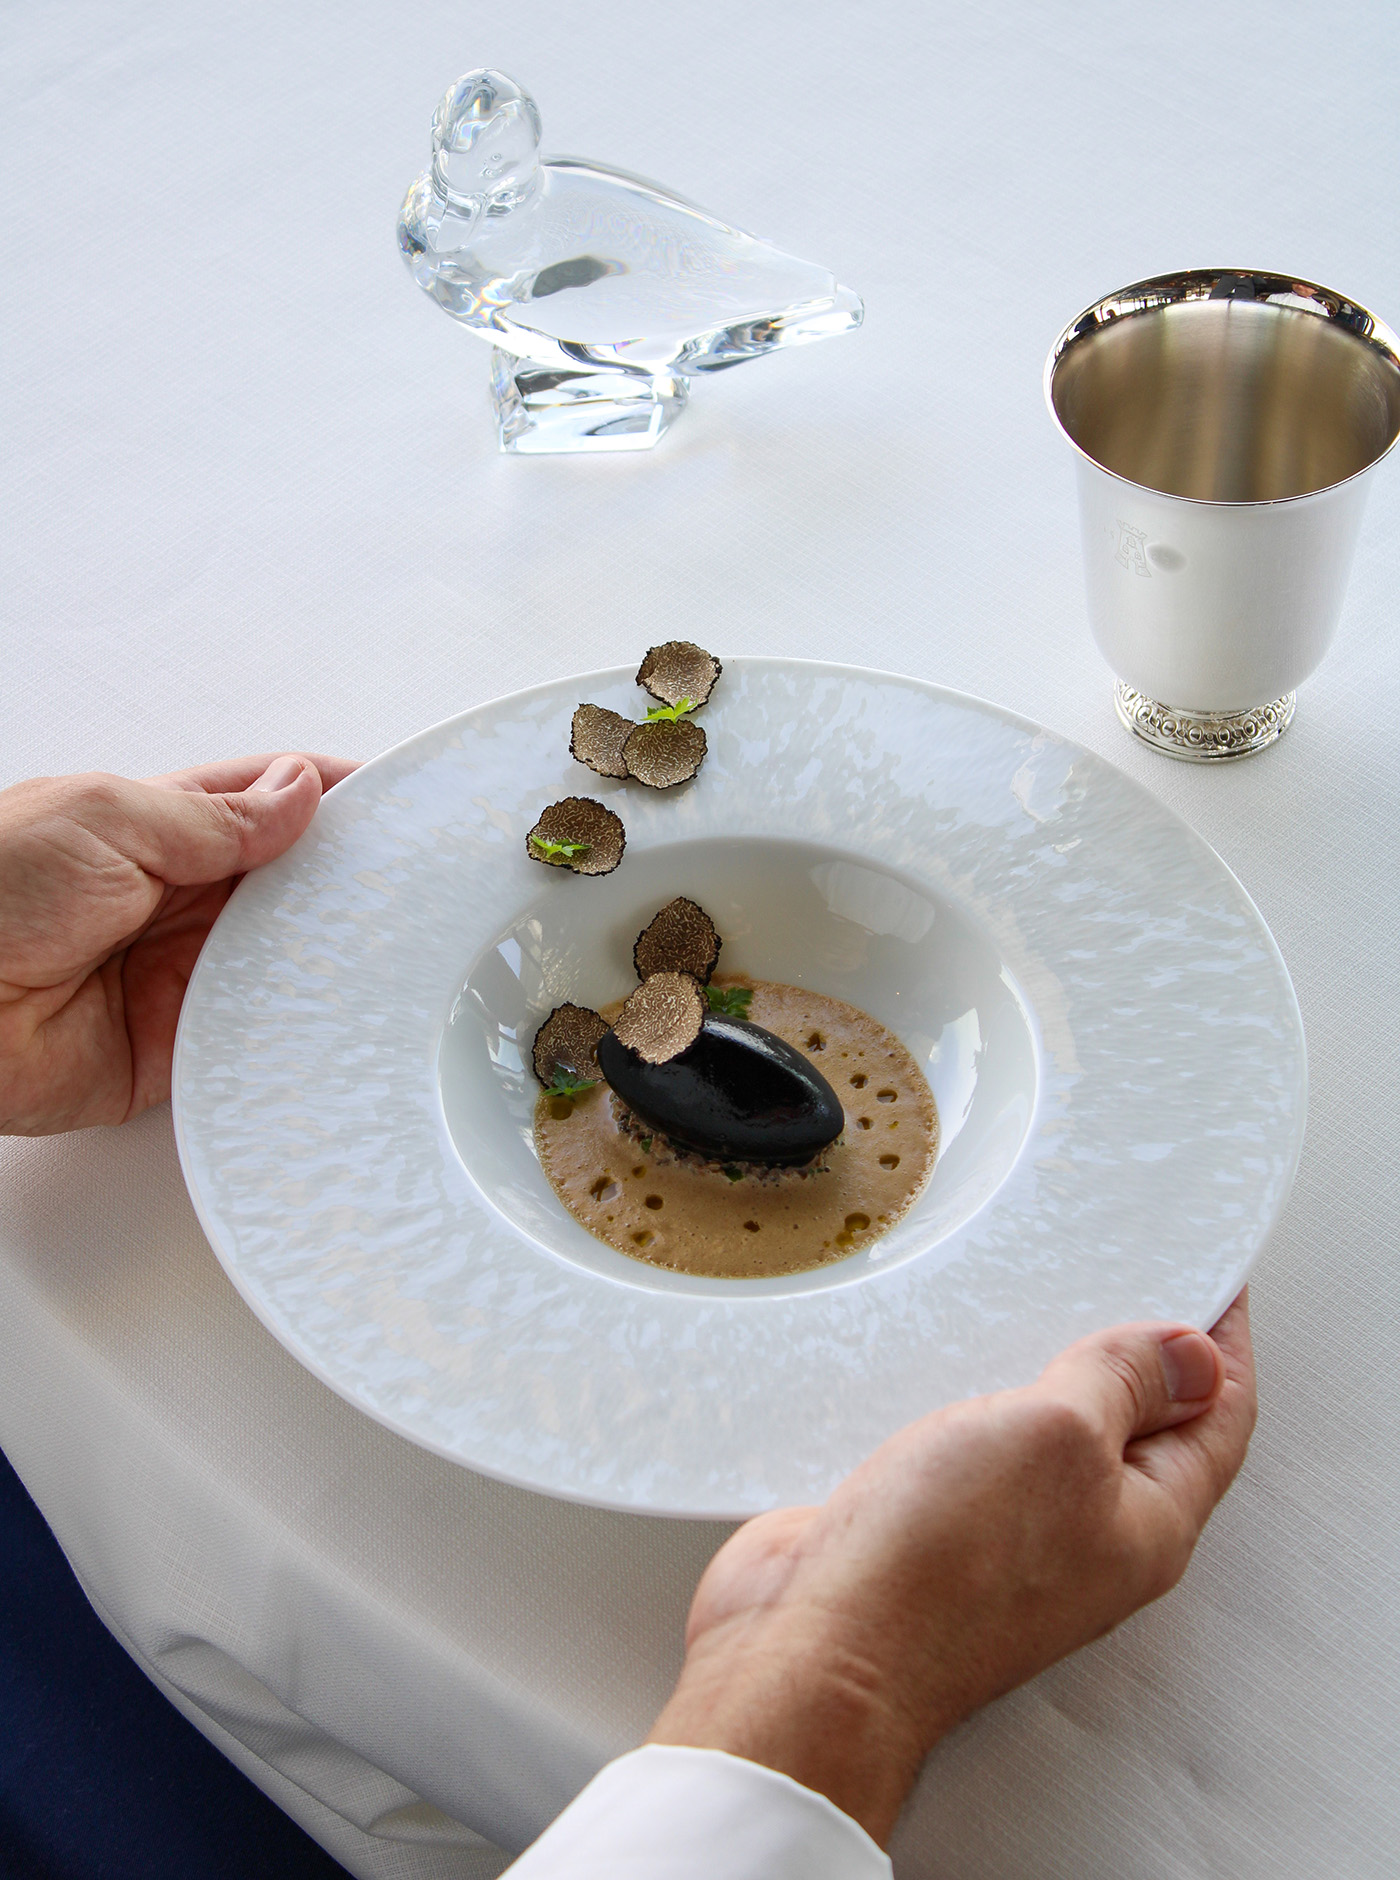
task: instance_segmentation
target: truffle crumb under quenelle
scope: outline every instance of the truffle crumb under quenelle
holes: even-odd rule
[[[576,874],[595,876],[612,872],[618,866],[625,849],[625,829],[619,817],[594,798],[568,797],[547,805],[526,838],[525,849],[530,859],[548,865],[566,867]]]
[[[708,982],[717,964],[722,943],[712,920],[698,904],[686,897],[677,897],[661,908],[637,938],[633,950],[633,963],[639,979],[645,980],[654,973],[665,971],[689,973],[703,985]]]
[[[653,1167],[683,1165],[729,1181],[752,1181],[767,1185],[790,1184],[806,1181],[829,1171],[831,1145],[807,1161],[797,1164],[776,1164],[746,1161],[741,1158],[708,1156],[671,1140],[643,1121],[613,1092],[609,1100],[614,1121],[620,1133],[640,1146]]]

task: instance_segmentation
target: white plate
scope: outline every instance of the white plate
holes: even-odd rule
[[[426,1447],[522,1486],[618,1508],[717,1517],[818,1498],[890,1431],[941,1402],[1030,1379],[1056,1349],[1097,1326],[1150,1315],[1210,1324],[1237,1290],[1285,1202],[1302,1142],[1307,1072],[1300,1018],[1285,967],[1255,907],[1222,862],[1187,826],[1103,760],[997,708],[911,680],[811,662],[735,659],[703,713],[710,755],[695,784],[662,794],[592,776],[567,756],[571,711],[585,697],[635,716],[645,702],[626,672],[567,680],[476,708],[385,753],[332,792],[294,850],[241,884],[202,952],[184,1005],[173,1082],[179,1153],[201,1222],[235,1284],[262,1321],[312,1371],[369,1414]],[[629,989],[631,940],[659,904],[684,891],[708,907],[724,938],[723,968],[812,986],[863,1007],[893,1029],[923,1064],[941,1111],[942,1152],[926,1192],[892,1233],[842,1264],[765,1283],[691,1279],[628,1260],[589,1236],[554,1198],[531,1149],[529,1045],[543,1014],[565,998],[597,1006]],[[628,852],[612,876],[582,879],[528,861],[523,838],[545,802],[573,792],[605,799],[624,816]]]

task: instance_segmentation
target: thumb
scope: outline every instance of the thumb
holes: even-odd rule
[[[790,1506],[768,1511],[744,1523],[715,1554],[701,1578],[690,1608],[684,1636],[687,1651],[701,1635],[731,1618],[774,1604],[790,1582],[797,1564],[797,1545],[818,1511],[814,1507]]]
[[[263,865],[284,852],[307,828],[320,800],[323,785],[314,763],[295,754],[277,757],[245,790],[209,793],[159,784],[127,783],[120,796],[119,811],[126,826],[121,846],[146,872],[174,887],[214,883]]]
[[[1052,1361],[1032,1389],[1036,1393],[1073,1406],[1091,1418],[1117,1448],[1199,1416],[1217,1398],[1224,1382],[1224,1365],[1218,1348],[1207,1335],[1186,1326],[1148,1323],[1114,1327],[1080,1340]]]

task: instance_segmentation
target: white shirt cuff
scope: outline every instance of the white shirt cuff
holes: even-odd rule
[[[825,1798],[778,1772],[720,1751],[650,1744],[609,1764],[504,1875],[502,1880],[893,1880],[890,1860],[857,1823]]]

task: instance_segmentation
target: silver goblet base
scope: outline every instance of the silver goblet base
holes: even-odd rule
[[[1197,712],[1168,706],[1149,698],[1120,680],[1115,683],[1115,707],[1120,721],[1134,735],[1161,752],[1181,760],[1200,763],[1231,761],[1248,756],[1277,740],[1292,721],[1296,705],[1296,691],[1269,703],[1241,711],[1219,713]]]

